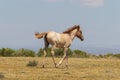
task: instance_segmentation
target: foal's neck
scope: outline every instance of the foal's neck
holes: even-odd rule
[[[71,30],[70,36],[72,40],[75,38],[77,30],[76,29],[72,31]]]

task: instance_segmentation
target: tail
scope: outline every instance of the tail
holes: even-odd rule
[[[46,34],[47,36],[47,32],[41,32],[43,33],[36,32],[35,35],[36,38],[40,39],[44,37]]]

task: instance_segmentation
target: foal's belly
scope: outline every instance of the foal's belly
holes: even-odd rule
[[[58,42],[56,42],[56,47],[59,48],[64,48],[65,42],[64,43]]]
[[[67,47],[67,48],[72,44],[68,41],[69,42],[65,41],[63,42],[56,42],[56,47],[59,48],[63,48]]]

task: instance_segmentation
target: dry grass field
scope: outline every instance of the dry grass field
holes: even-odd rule
[[[118,59],[98,59],[80,58],[69,58],[69,63],[70,69],[68,69],[65,67],[65,63],[64,63],[58,68],[54,68],[54,64],[52,63],[52,59],[50,58],[46,58],[46,66],[45,68],[41,68],[42,64],[42,58],[36,57],[30,58],[32,57],[0,57],[0,80],[120,80],[120,60]],[[30,67],[26,66],[29,61],[31,61],[34,60],[38,62],[38,65],[34,67]],[[56,58],[56,61],[59,61],[60,58]]]

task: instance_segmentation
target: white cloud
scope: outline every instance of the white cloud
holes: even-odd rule
[[[52,2],[50,3],[60,1],[58,0],[45,0],[48,2]]]
[[[82,0],[82,4],[83,6],[87,6],[90,7],[88,6],[93,7],[99,7],[104,5],[104,0]]]
[[[42,0],[47,2],[54,3],[64,1],[66,0]]]
[[[104,5],[104,0],[44,0],[51,3],[59,2],[63,1],[62,2],[68,1],[66,2],[73,3],[78,3],[83,6],[94,7],[100,7]]]

